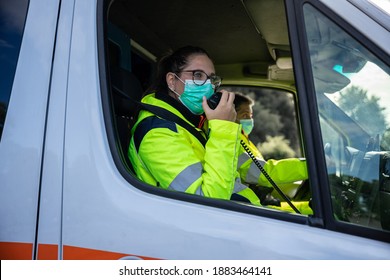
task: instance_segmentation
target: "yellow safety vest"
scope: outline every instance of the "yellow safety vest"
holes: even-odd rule
[[[132,135],[128,152],[129,157],[137,177],[148,184],[165,189],[199,195],[207,197],[228,200],[233,199],[245,201],[261,206],[259,199],[251,189],[241,182],[240,175],[238,171],[238,158],[242,150],[239,142],[241,135],[241,125],[232,122],[220,120],[209,120],[203,128],[207,133],[208,140],[205,148],[196,137],[187,130],[171,121],[163,119],[146,110],[141,110],[136,123],[132,129]],[[169,104],[155,97],[155,93],[143,97],[142,102],[164,108],[191,124],[178,110]],[[282,207],[271,207],[276,209],[293,212],[291,208],[282,203]],[[206,137],[203,130],[195,128],[200,132]]]
[[[230,200],[235,194],[244,197],[252,204],[261,205],[258,198],[251,189],[241,183],[237,168],[238,157],[240,152],[240,145],[239,141],[241,126],[233,122],[218,120],[211,120],[206,124],[208,141],[205,148],[197,138],[184,128],[171,121],[162,119],[150,112],[142,109],[137,121],[132,130],[132,136],[128,152],[129,157],[138,178],[145,182],[158,187],[171,190],[201,195],[207,197],[225,199]],[[143,97],[142,102],[164,108],[190,123],[178,110],[169,104],[155,97],[155,93]],[[196,128],[202,133],[206,136],[203,130]]]
[[[249,140],[247,136],[242,133],[241,135],[241,139],[260,163],[276,184],[285,184],[308,179],[306,159],[292,158],[277,160],[272,160],[265,161],[262,155],[255,145]],[[271,185],[245,151],[242,146],[238,162],[238,168],[242,182],[249,184],[272,187]]]
[[[248,136],[243,133],[241,135],[241,139],[253,155],[276,184],[283,190],[284,183],[286,184],[308,179],[307,167],[305,159],[293,158],[278,160],[271,160],[265,161],[261,153],[253,143],[249,140]],[[268,187],[272,187],[271,183],[267,180],[242,146],[238,162],[238,169],[243,183],[250,185],[258,185]],[[308,201],[293,201],[294,206],[303,214],[309,215],[313,213]],[[293,212],[293,209],[285,202],[281,202],[281,206],[266,206],[268,207],[289,212]]]

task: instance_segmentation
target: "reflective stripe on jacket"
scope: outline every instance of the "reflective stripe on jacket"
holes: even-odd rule
[[[201,195],[207,197],[226,199],[230,199],[233,194],[239,194],[249,200],[252,204],[260,205],[259,199],[246,185],[241,184],[237,168],[238,156],[240,152],[239,140],[241,132],[241,126],[233,122],[218,120],[212,120],[208,122],[208,140],[205,148],[197,138],[185,129],[171,121],[162,119],[147,111],[141,110],[138,119],[132,130],[132,136],[129,148],[128,155],[138,178],[147,183],[166,189]],[[189,123],[179,111],[169,104],[155,97],[155,93],[143,97],[142,102],[164,108],[168,110]],[[203,130],[198,129],[204,136]]]
[[[241,134],[241,138],[265,170],[270,176],[276,184],[285,184],[308,179],[307,167],[305,159],[292,158],[277,160],[271,160],[265,161],[257,147],[250,141],[246,135]],[[270,187],[272,186],[242,147],[238,162],[238,169],[243,183]]]

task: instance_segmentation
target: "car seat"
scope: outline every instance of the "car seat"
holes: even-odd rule
[[[140,82],[136,76],[131,72],[121,67],[119,62],[120,60],[120,50],[118,46],[111,42],[109,42],[110,65],[109,69],[110,71],[111,87],[113,106],[115,117],[115,123],[121,156],[130,169],[133,170],[127,154],[131,135],[131,129],[136,120],[138,113],[138,107],[135,101],[140,101],[142,96],[143,90]]]

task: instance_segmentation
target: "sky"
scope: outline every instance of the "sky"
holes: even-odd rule
[[[390,0],[368,0],[378,6],[383,10],[390,15]]]
[[[360,72],[352,75],[347,75],[351,82],[347,88],[352,86],[356,86],[361,88],[367,90],[369,96],[375,96],[380,98],[380,106],[386,108],[385,112],[387,116],[386,119],[390,125],[390,75],[384,71],[375,64],[371,62],[367,62]],[[338,93],[333,94],[327,96],[337,104]]]

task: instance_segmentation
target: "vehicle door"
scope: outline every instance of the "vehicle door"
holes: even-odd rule
[[[389,15],[371,3],[360,1],[296,1],[286,1],[290,30],[299,103],[311,184],[317,187],[312,188],[315,211],[323,221],[325,228],[386,241],[390,241],[389,229],[390,225],[389,212],[390,207],[388,181],[388,143],[389,115],[388,106],[390,82],[389,23]]]
[[[26,0],[12,1],[2,1],[0,2],[1,24],[1,84],[0,95],[1,113],[0,152],[0,259],[36,259],[38,213],[43,169],[45,135],[47,127],[48,104],[52,71],[53,50],[55,42],[59,1],[30,1]]]

